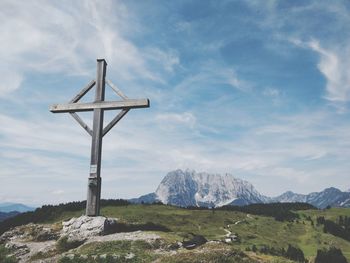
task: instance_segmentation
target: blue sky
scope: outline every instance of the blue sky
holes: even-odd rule
[[[67,114],[53,114],[48,111],[49,104],[67,102],[96,75],[96,58],[105,58],[108,64],[107,75],[130,98],[148,97],[151,101],[151,109],[132,110],[104,139],[102,161],[102,198],[131,198],[154,191],[161,179],[170,171],[178,168],[219,173],[229,173],[249,181],[263,194],[274,196],[288,190],[307,194],[333,185],[343,190],[349,189],[350,153],[350,1],[149,1],[1,1],[0,6],[0,145],[1,181],[0,202],[11,201],[37,205],[85,199],[90,155],[90,136]],[[91,114],[83,113],[82,118],[91,124]],[[111,91],[106,94],[111,99],[117,98]],[[106,122],[114,116],[110,111],[106,116]],[[93,98],[87,95],[85,101]]]

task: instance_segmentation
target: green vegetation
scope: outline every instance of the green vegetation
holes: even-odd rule
[[[344,216],[339,216],[336,223],[331,220],[326,219],[322,216],[323,217],[317,217],[317,224],[319,225],[323,224],[323,230],[325,233],[329,233],[335,236],[337,236],[344,239],[348,241],[350,241],[350,217]]]
[[[319,250],[317,251],[317,255],[315,261],[315,263],[327,263],[332,262],[343,263],[347,263],[347,261],[343,254],[342,254],[341,250],[334,247],[329,248],[331,249],[325,249]]]
[[[252,204],[244,206],[224,206],[217,209],[221,210],[232,211],[237,211],[245,213],[248,213],[256,215],[269,216],[273,218],[278,221],[290,221],[290,222],[299,218],[299,215],[293,211],[305,210],[316,209],[315,207],[309,204],[305,203],[272,203],[268,204]]]
[[[304,256],[303,251],[299,248],[291,246],[293,245],[288,245],[288,249],[271,247],[267,245],[264,245],[259,248],[256,247],[256,245],[253,245],[252,248],[248,247],[247,246],[246,251],[250,251],[257,252],[257,251],[263,254],[268,254],[270,255],[283,257],[297,262],[307,262],[307,261]]]
[[[150,231],[159,235],[161,239],[156,242],[132,241],[116,241],[86,244],[75,249],[70,249],[80,244],[70,244],[61,239],[57,247],[57,251],[66,251],[72,255],[66,255],[60,262],[147,262],[158,259],[164,262],[301,262],[305,259],[313,261],[323,251],[327,251],[332,247],[337,248],[350,263],[350,243],[346,238],[337,236],[330,231],[324,231],[325,224],[319,222],[318,218],[323,217],[325,222],[331,222],[348,232],[349,227],[350,209],[338,208],[319,210],[304,204],[286,204],[285,208],[282,204],[248,206],[244,208],[200,209],[188,209],[158,204],[149,205],[145,204],[133,205],[119,201],[102,207],[101,214],[108,217],[118,218],[117,232],[123,232],[139,230]],[[46,207],[47,211],[52,211],[49,215],[43,215],[43,211],[39,209],[42,219],[37,216],[35,211],[31,216],[37,218],[36,222],[51,223],[59,222],[84,213],[84,204],[81,202],[74,205],[69,205],[70,209],[65,209],[63,204],[59,207]],[[229,232],[237,236],[237,240],[227,244],[220,242],[205,244],[193,250],[178,249],[177,242],[189,240],[195,235],[200,235],[209,241],[223,241]],[[0,229],[7,229],[9,222],[4,226],[0,222]],[[36,255],[39,259],[48,255]],[[126,261],[120,261],[123,257],[127,257]],[[16,222],[23,221],[26,215]],[[176,255],[170,251],[177,251]]]
[[[83,211],[86,205],[86,201],[79,202],[72,202],[64,204],[54,205],[45,205],[40,208],[38,208],[34,211],[30,212],[22,213],[18,215],[0,222],[0,235],[11,228],[17,226],[24,225],[30,223],[50,223],[65,220],[75,216],[83,214]],[[114,200],[101,200],[101,206],[127,206],[130,204],[125,200],[120,199]]]
[[[14,256],[10,256],[11,252],[10,250],[6,248],[2,245],[0,245],[0,262],[3,263],[13,263],[17,262],[16,258]]]

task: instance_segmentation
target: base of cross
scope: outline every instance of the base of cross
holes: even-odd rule
[[[99,216],[100,210],[101,187],[101,185],[102,180],[101,177],[89,177],[88,180],[88,188],[86,210],[86,216]]]
[[[81,217],[71,219],[62,223],[63,227],[61,232],[63,236],[67,236],[69,239],[76,240],[84,240],[87,238],[94,236],[100,236],[109,234],[113,233],[117,231],[117,219],[112,218],[108,218],[101,216],[93,217],[83,216],[79,216]]]

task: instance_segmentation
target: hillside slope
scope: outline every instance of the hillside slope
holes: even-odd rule
[[[153,233],[160,236],[160,239],[149,242],[128,240],[109,241],[100,243],[94,242],[80,245],[76,248],[63,251],[58,250],[54,245],[51,252],[32,255],[34,259],[41,259],[54,256],[65,258],[63,262],[76,262],[77,258],[89,258],[102,256],[99,262],[107,262],[104,258],[117,255],[125,257],[133,255],[129,262],[137,262],[142,259],[150,262],[157,259],[161,262],[196,262],[200,259],[206,262],[210,260],[220,262],[225,259],[225,262],[290,262],[287,258],[266,253],[266,248],[273,248],[277,251],[287,248],[289,244],[302,250],[306,258],[312,260],[316,255],[316,251],[321,247],[335,246],[341,249],[344,255],[350,260],[350,242],[341,238],[323,232],[323,225],[317,225],[317,218],[322,216],[334,221],[341,215],[350,217],[350,209],[338,208],[323,210],[303,210],[295,212],[298,217],[291,221],[276,221],[273,217],[256,215],[235,211],[199,209],[186,209],[162,205],[125,205],[121,206],[106,206],[102,208],[102,215],[112,218],[118,218],[121,223],[139,226],[151,222],[155,225],[161,225],[170,231],[147,231],[147,233]],[[83,209],[74,211],[63,211],[54,217],[37,224],[44,224],[46,228],[58,229],[62,221],[83,214]],[[192,234],[202,236],[210,242],[189,251],[178,245],[178,243],[190,239]],[[224,243],[228,236],[236,236],[232,242]],[[83,262],[95,262],[90,259]],[[257,251],[251,251],[255,246]],[[71,261],[69,257],[76,257]],[[261,210],[265,210],[262,204]]]

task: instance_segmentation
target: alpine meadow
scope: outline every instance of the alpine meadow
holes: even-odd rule
[[[82,0],[78,1],[18,0],[0,0],[0,263],[109,263],[120,262],[149,263],[348,263],[350,257],[350,0],[183,0],[172,1],[152,0]]]

